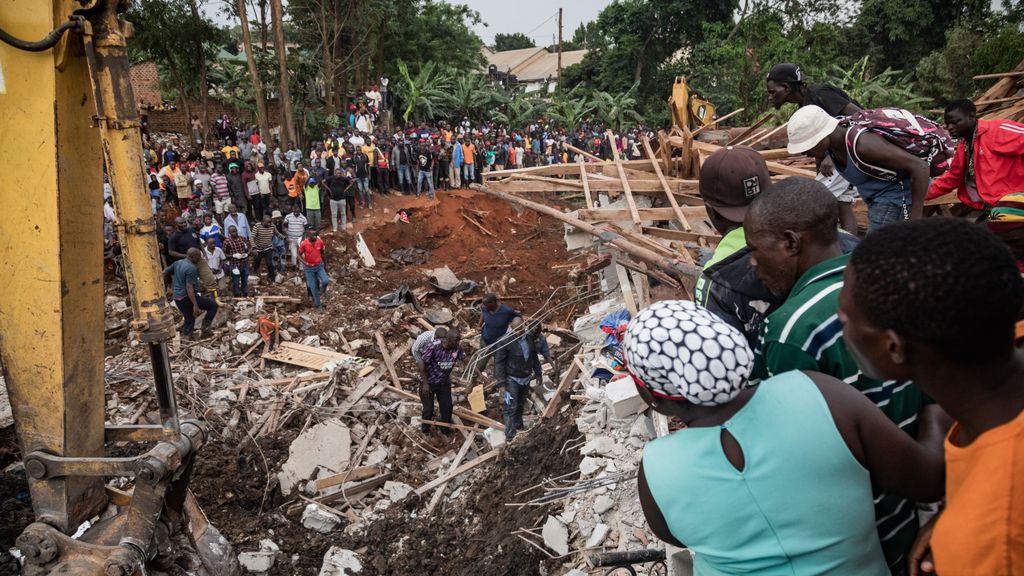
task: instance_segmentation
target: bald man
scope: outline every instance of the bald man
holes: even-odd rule
[[[202,254],[198,248],[189,248],[185,258],[174,262],[164,270],[164,275],[172,278],[172,298],[184,317],[184,321],[181,331],[182,336],[197,339],[193,331],[196,318],[205,313],[201,330],[200,336],[205,337],[209,335],[211,326],[218,309],[217,303],[211,298],[200,295],[199,290],[199,278],[197,264],[202,260]]]

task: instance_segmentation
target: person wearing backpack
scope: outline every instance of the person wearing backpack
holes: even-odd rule
[[[806,78],[797,65],[789,63],[780,63],[772,67],[767,77],[766,88],[770,103],[777,110],[787,103],[795,103],[799,107],[814,105],[821,107],[831,116],[836,117],[853,115],[863,110],[862,106],[844,91],[836,87],[823,84],[806,84]],[[840,203],[840,223],[842,228],[852,234],[857,234],[857,223],[853,208],[856,197],[856,189],[836,172],[830,158],[827,157],[817,162],[817,180],[827,186]]]
[[[929,186],[929,178],[945,171],[953,154],[948,132],[939,125],[905,110],[890,108],[864,110],[841,121],[814,104],[797,109],[788,123],[788,151],[792,154],[806,154],[820,160],[831,158],[838,172],[850,183],[855,186],[868,207],[869,232],[889,222],[920,218]]]

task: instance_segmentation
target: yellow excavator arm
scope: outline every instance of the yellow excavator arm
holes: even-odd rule
[[[17,540],[28,575],[57,573],[126,576],[139,573],[168,535],[180,529],[191,509],[187,484],[195,455],[206,437],[202,423],[178,420],[167,342],[174,336],[174,322],[165,294],[155,232],[156,225],[144,179],[139,118],[129,81],[126,39],[131,27],[117,16],[129,2],[114,0],[5,0],[0,3],[0,163],[5,209],[0,231],[0,353],[36,518]],[[136,332],[149,350],[161,420],[158,425],[105,426],[102,198],[104,165],[113,193],[117,233],[122,245]],[[68,535],[110,504],[105,480],[116,475],[135,479],[130,501],[120,503],[117,516],[97,524],[78,540]],[[106,457],[105,444],[118,441],[155,442],[152,448],[130,458]],[[203,559],[213,573],[238,573],[237,563],[229,557]]]

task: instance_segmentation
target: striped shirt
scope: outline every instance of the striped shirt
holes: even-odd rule
[[[251,232],[251,239],[253,247],[256,251],[262,252],[272,248],[272,241],[275,231],[274,225],[266,226],[261,222],[253,225]]]
[[[812,267],[797,282],[784,304],[767,318],[761,343],[755,354],[755,374],[763,378],[794,370],[813,370],[828,374],[849,384],[859,390],[903,430],[914,438],[917,433],[917,416],[922,407],[932,402],[910,381],[879,381],[863,374],[843,342],[843,327],[838,317],[838,298],[843,285],[843,274],[849,255],[845,254]],[[875,492],[876,524],[886,559],[890,566],[902,561],[916,537],[918,525],[914,503],[895,495],[882,492]]]
[[[291,213],[284,217],[283,222],[285,226],[287,237],[293,240],[301,239],[303,236],[308,222],[304,215]]]
[[[229,190],[226,175],[215,173],[210,176],[210,185],[215,196],[220,199],[224,199],[229,197]]]

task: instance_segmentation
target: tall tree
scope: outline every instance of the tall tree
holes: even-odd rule
[[[494,40],[494,50],[497,52],[528,48],[532,48],[536,46],[533,40],[528,36],[520,32],[510,34],[502,33],[496,33]]]
[[[205,142],[209,131],[208,96],[209,96],[205,50],[202,37],[193,39],[195,46],[195,56],[199,66],[199,91],[203,131],[199,136]],[[191,14],[194,23],[199,23],[203,21],[198,9],[197,0],[189,0]]]
[[[270,127],[266,101],[262,84],[256,64],[255,55],[251,38],[246,6],[246,0],[236,0],[244,49],[246,54],[246,60],[256,102],[257,120],[260,130],[262,139],[266,142],[270,137]]]
[[[289,78],[284,30],[282,0],[271,0],[272,22],[274,34],[274,45],[279,68],[279,97],[282,120],[282,132],[283,140],[298,144],[295,129],[293,105],[289,84]]]

